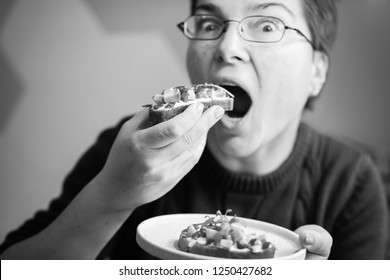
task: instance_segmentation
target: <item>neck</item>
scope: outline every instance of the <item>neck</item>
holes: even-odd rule
[[[210,147],[210,151],[222,166],[233,172],[244,173],[248,173],[256,175],[266,175],[278,169],[287,159],[293,150],[295,142],[296,141],[299,122],[297,124],[289,125],[288,129],[284,130],[268,143],[261,145],[252,153],[244,157],[237,157],[237,156],[225,153],[213,145],[216,145],[209,140],[208,145]]]

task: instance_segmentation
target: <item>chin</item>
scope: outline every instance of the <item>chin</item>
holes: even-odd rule
[[[211,150],[215,153],[219,153],[223,157],[229,157],[242,158],[250,156],[255,152],[254,144],[249,139],[245,139],[245,137],[237,135],[229,135],[223,132],[219,129],[218,124],[210,130],[208,137],[208,145]]]
[[[259,139],[261,139],[261,129],[258,129],[260,125],[258,120],[259,118],[253,105],[253,101],[247,90],[242,87],[232,79],[225,78],[214,80],[213,82],[226,89],[234,95],[234,106],[232,111],[226,111],[225,114],[219,122],[214,125],[209,132],[208,141],[208,145],[213,152],[213,154],[218,153],[220,158],[243,158],[252,156],[256,151],[259,144]]]

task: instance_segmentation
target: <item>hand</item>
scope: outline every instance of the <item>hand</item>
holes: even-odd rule
[[[305,225],[300,227],[295,231],[299,236],[299,242],[302,247],[307,249],[306,259],[315,260],[327,260],[331,251],[333,240],[330,234],[323,228],[319,226],[315,225]]]
[[[116,211],[132,209],[160,198],[175,186],[194,166],[198,162],[206,143],[207,132],[222,116],[224,112],[222,108],[218,106],[211,107],[202,114],[204,104],[198,103],[190,106],[183,113],[168,121],[151,126],[148,120],[148,109],[143,110],[123,125],[113,145],[106,163],[103,169],[96,178],[100,199],[110,207],[109,211]]]

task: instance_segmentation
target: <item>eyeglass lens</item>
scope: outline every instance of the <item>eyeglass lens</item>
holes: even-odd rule
[[[261,42],[275,42],[280,40],[283,36],[285,29],[285,27],[282,21],[276,18],[259,16],[251,16],[253,17],[248,17],[239,22],[239,30],[241,35],[245,40]],[[232,21],[224,21],[219,17],[207,15],[196,15],[187,19],[184,26],[186,35],[191,38],[196,39],[218,39],[224,31],[227,22],[234,22]]]

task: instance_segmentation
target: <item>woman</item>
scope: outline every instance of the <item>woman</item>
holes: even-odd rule
[[[102,133],[96,143],[82,158],[67,179],[61,196],[53,202],[48,210],[40,212],[16,231],[10,234],[1,248],[4,258],[88,259],[98,257],[121,258],[149,258],[135,243],[135,228],[144,219],[161,214],[191,212],[213,213],[219,209],[223,212],[230,207],[239,216],[271,222],[297,231],[300,235],[300,243],[310,251],[309,258],[370,259],[383,259],[386,240],[386,207],[379,175],[367,157],[335,140],[318,133],[300,121],[304,111],[319,94],[326,80],[329,63],[328,51],[334,40],[336,14],[334,1],[274,0],[199,0],[192,2],[191,17],[179,25],[190,40],[187,57],[187,67],[192,83],[212,82],[228,88],[236,95],[234,111],[224,114],[222,108],[215,106],[202,113],[202,104],[193,105],[180,115],[169,121],[150,127],[147,109],[122,122],[116,127]]]

